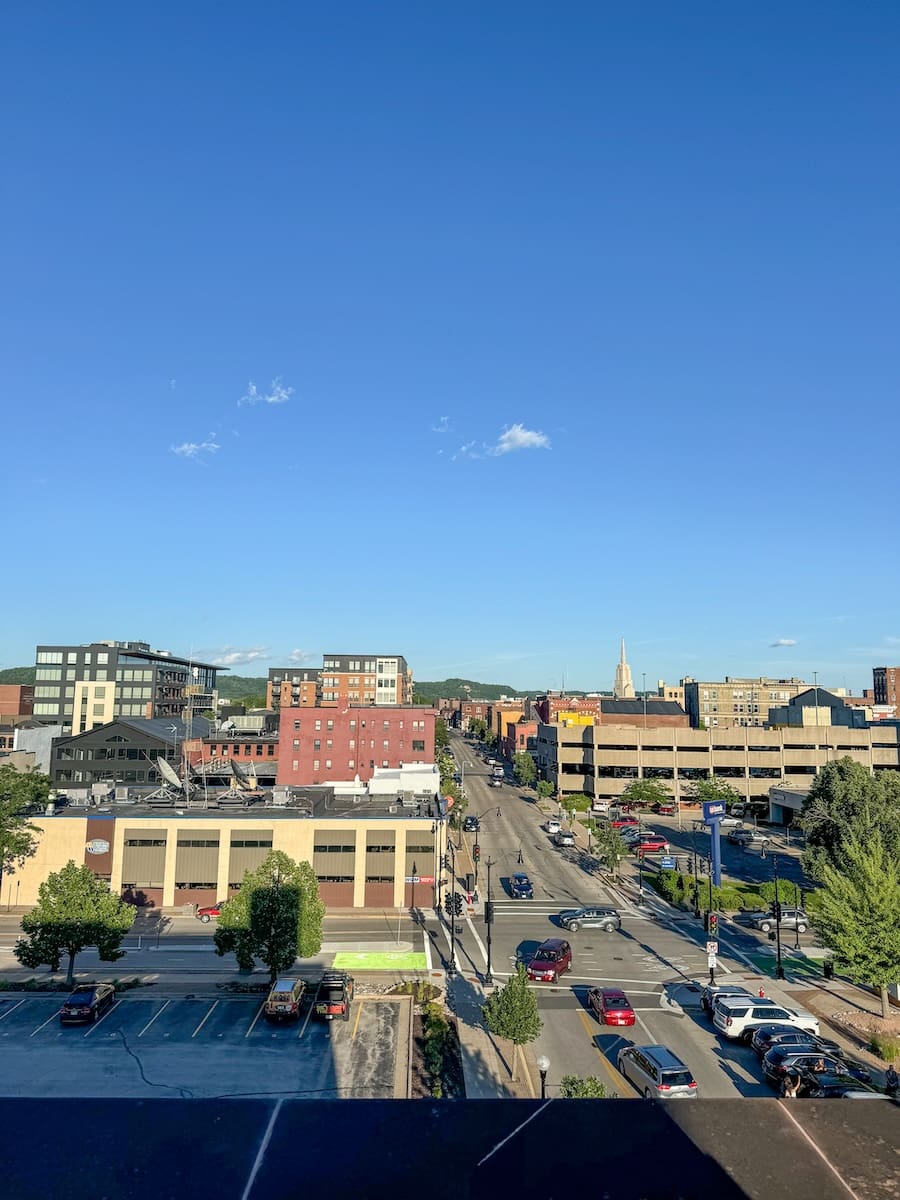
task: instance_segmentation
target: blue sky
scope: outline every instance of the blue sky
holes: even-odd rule
[[[0,71],[5,116],[2,209],[6,586],[0,589],[0,667],[33,662],[35,643],[137,638],[258,674],[289,659],[316,663],[324,651],[404,653],[420,679],[458,675],[522,687],[610,687],[621,635],[637,678],[779,673],[857,689],[871,684],[871,666],[900,661],[899,572],[895,490],[898,402],[900,11],[895,4],[520,3],[21,5],[4,13]]]

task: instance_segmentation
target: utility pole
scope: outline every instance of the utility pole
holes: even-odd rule
[[[494,864],[489,855],[487,863],[487,892],[485,904],[486,938],[486,949],[487,953],[486,968],[484,979],[485,986],[493,986],[492,969],[492,935],[493,909],[491,893],[491,871]]]

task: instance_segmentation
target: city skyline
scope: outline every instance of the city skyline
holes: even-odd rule
[[[15,120],[3,197],[6,422],[2,497],[7,518],[8,583],[0,600],[0,667],[31,665],[36,644],[138,638],[248,674],[316,662],[329,647],[378,647],[405,655],[417,679],[471,678],[529,689],[611,690],[620,638],[626,638],[635,687],[692,676],[797,676],[857,693],[900,656],[900,557],[872,446],[897,434],[900,164],[895,153],[900,12],[890,6],[810,5],[736,12],[700,0],[676,10],[659,0],[632,12],[576,2],[552,22],[540,5],[373,8],[353,0],[338,11],[220,4],[214,14],[126,9],[95,23],[27,6],[7,15],[0,61]]]

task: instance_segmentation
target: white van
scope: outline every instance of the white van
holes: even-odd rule
[[[608,816],[610,811],[610,805],[605,799],[593,798],[591,806],[591,814],[597,816]]]

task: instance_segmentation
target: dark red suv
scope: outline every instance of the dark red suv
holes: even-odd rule
[[[571,969],[572,963],[572,954],[570,944],[563,939],[553,938],[544,941],[538,948],[526,968],[528,978],[533,981],[556,982],[563,973]]]

